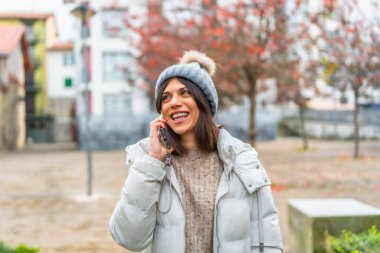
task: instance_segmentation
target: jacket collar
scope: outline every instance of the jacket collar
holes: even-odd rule
[[[237,156],[243,152],[249,151],[250,152],[254,152],[251,154],[257,156],[257,152],[253,149],[251,145],[247,144],[236,138],[230,135],[226,130],[222,128],[220,131],[217,146],[218,152],[221,159],[225,165],[225,171],[226,175],[229,175],[234,167],[236,160]]]
[[[233,167],[234,162],[236,158],[236,150],[233,144],[233,139],[235,138],[231,136],[226,130],[222,128],[219,133],[218,139],[217,146],[218,153],[220,158],[224,164],[224,173],[228,176],[230,173]]]
[[[252,151],[255,153],[252,155],[257,155],[253,148],[249,144],[245,143],[234,137],[229,134],[228,131],[222,128],[219,133],[217,144],[217,148],[219,156],[224,164],[224,168],[226,175],[229,175],[234,166],[235,161],[237,156],[241,153],[245,151]],[[146,155],[149,153],[149,137],[145,138],[138,142],[138,145]],[[127,148],[128,152],[133,150]]]
[[[220,159],[223,163],[224,173],[226,178],[230,178],[231,172],[234,171],[241,180],[249,192],[259,188],[265,185],[269,185],[270,182],[264,170],[256,170],[261,167],[259,160],[257,158],[257,153],[252,146],[237,139],[231,136],[225,129],[221,129],[218,137],[217,148]],[[127,164],[137,158],[149,153],[149,138],[144,138],[136,144],[127,147],[128,157]],[[243,170],[249,173],[241,173]]]

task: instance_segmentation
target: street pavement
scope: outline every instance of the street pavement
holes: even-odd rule
[[[35,144],[20,152],[0,152],[0,240],[14,246],[21,243],[40,248],[40,253],[97,253],[124,253],[128,252],[113,241],[108,231],[108,221],[127,175],[124,150],[100,151],[93,152],[93,196],[87,196],[87,176],[86,153],[76,149],[74,144]],[[271,178],[274,198],[279,211],[285,249],[285,252],[291,252],[289,238],[287,215],[287,203],[289,199],[302,198],[319,198],[350,197],[374,206],[380,209],[380,141],[366,141],[361,144],[362,156],[357,160],[352,159],[354,143],[310,140],[310,151],[301,151],[302,140],[297,138],[280,138],[274,141],[259,142],[257,146],[259,157]]]

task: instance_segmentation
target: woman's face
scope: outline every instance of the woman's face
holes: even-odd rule
[[[199,110],[197,106],[195,101],[184,84],[182,84],[178,79],[173,79],[169,81],[162,95],[162,113],[164,118],[168,120],[168,124],[173,131],[177,134],[181,136],[195,133],[194,132],[195,126],[199,117]]]

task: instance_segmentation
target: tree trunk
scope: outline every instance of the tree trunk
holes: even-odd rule
[[[308,137],[305,124],[305,107],[301,105],[299,105],[299,109],[300,123],[301,135],[303,139],[303,149],[304,151],[308,150]]]
[[[359,93],[358,88],[354,88],[354,96],[355,101],[354,106],[354,159],[358,159],[359,155],[359,140],[360,142],[359,133],[359,108],[358,99]]]
[[[251,73],[250,69],[246,68],[245,71],[247,77],[249,88],[249,92],[248,92],[250,104],[249,113],[249,118],[248,139],[248,143],[252,145],[253,147],[255,146],[256,136],[256,122],[255,117],[256,113],[256,75],[253,73]]]
[[[256,86],[254,83],[252,90],[249,95],[250,104],[249,113],[249,120],[248,139],[248,143],[252,145],[253,147],[255,146],[256,136],[256,117],[255,119],[256,111]]]

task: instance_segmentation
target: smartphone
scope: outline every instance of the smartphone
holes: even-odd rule
[[[168,128],[159,128],[160,136],[160,140],[163,145],[167,148],[169,149],[171,147],[171,143],[169,139],[169,135]]]

